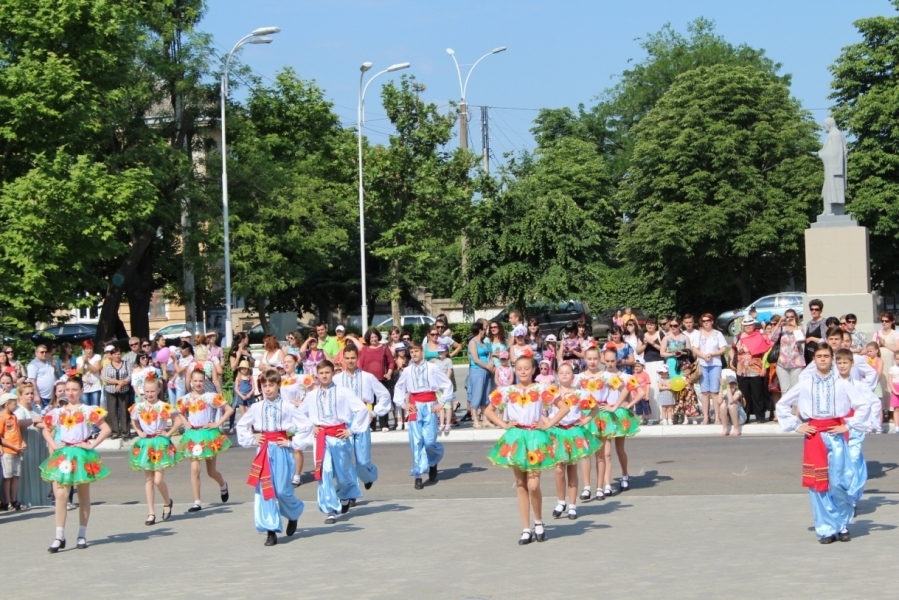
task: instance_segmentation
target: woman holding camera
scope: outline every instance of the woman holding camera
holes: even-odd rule
[[[776,364],[776,372],[782,395],[798,384],[800,374],[806,365],[803,344],[805,336],[799,325],[798,315],[792,308],[784,312],[784,318],[774,327],[770,334],[769,339],[775,345],[779,344],[779,354]]]

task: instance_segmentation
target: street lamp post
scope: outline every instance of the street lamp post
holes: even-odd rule
[[[477,60],[471,67],[463,83],[460,67],[452,48],[447,48],[446,51],[454,61],[456,68],[460,86],[461,99],[459,111],[460,119],[460,146],[466,150],[468,146],[467,131],[467,115],[466,94],[468,81],[474,69],[482,60],[488,56],[502,52],[507,49],[504,45],[494,49]]]
[[[383,74],[409,68],[410,62],[400,63],[392,65],[386,69],[377,73],[363,86],[364,74],[373,67],[371,62],[365,62],[360,67],[360,77],[357,118],[358,156],[358,184],[359,206],[360,239],[361,289],[361,328],[364,333],[368,325],[368,314],[366,276],[365,242],[364,207],[363,168],[362,127],[364,121],[364,98],[368,87],[374,79]]]
[[[263,27],[255,30],[238,41],[227,55],[221,79],[221,143],[222,165],[222,197],[224,232],[224,248],[225,300],[226,309],[225,324],[225,330],[223,334],[222,347],[231,347],[233,332],[230,265],[229,221],[228,202],[227,167],[226,134],[226,101],[228,90],[228,73],[232,56],[243,44],[267,44],[273,42],[271,38],[265,36],[280,33],[280,27]]]

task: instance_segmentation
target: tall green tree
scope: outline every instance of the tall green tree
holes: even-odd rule
[[[158,268],[177,246],[177,221],[194,177],[190,156],[200,115],[214,105],[201,84],[209,40],[189,37],[203,10],[201,0],[155,0],[141,3],[92,0],[25,0],[6,4],[0,16],[0,190],[1,277],[21,284],[6,286],[0,300],[7,322],[24,330],[37,320],[51,320],[54,311],[83,303],[103,302],[98,337],[125,334],[117,313],[126,291],[132,314],[132,334],[147,335],[150,293],[164,280],[178,275]]]
[[[626,180],[621,185],[619,197],[623,209],[630,217],[620,229],[620,251],[624,260],[637,265],[649,285],[674,291],[678,306],[711,305],[725,301],[747,305],[757,291],[774,289],[803,272],[802,234],[819,205],[820,166],[813,153],[818,146],[815,122],[791,96],[784,82],[757,68],[727,65],[697,68],[682,75],[634,129],[635,145]]]
[[[543,110],[535,121],[533,132],[538,142],[543,145],[562,136],[571,136],[594,142],[598,150],[610,163],[612,177],[617,180],[626,176],[634,143],[633,129],[667,91],[681,74],[703,66],[724,65],[753,67],[780,79],[786,85],[790,84],[790,75],[778,75],[782,66],[766,56],[764,50],[756,49],[744,44],[734,45],[716,32],[714,21],[699,17],[687,25],[686,35],[677,31],[668,23],[657,32],[648,34],[640,45],[646,56],[630,68],[623,71],[617,83],[599,95],[596,105],[586,109],[581,105],[576,113],[568,108]]]
[[[523,306],[530,302],[586,298],[608,269],[618,226],[618,217],[610,201],[614,192],[605,162],[591,143],[571,137],[564,137],[526,157],[524,164],[514,162],[498,181],[487,177],[481,180],[482,201],[477,205],[474,218],[465,231],[470,242],[468,281],[456,292],[459,299],[476,307],[508,302]]]
[[[315,83],[301,80],[291,68],[278,73],[272,86],[254,85],[245,106],[229,106],[228,133],[232,292],[245,299],[248,307],[259,315],[264,330],[268,332],[268,316],[272,311],[318,309],[323,316],[346,301],[341,289],[318,284],[324,279],[338,285],[342,278],[333,276],[345,258],[351,264],[354,253],[345,252],[350,234],[355,231],[353,219],[354,141],[352,133],[341,128],[338,117]],[[219,273],[222,252],[220,152],[209,153],[206,213],[200,219],[209,226],[197,234],[204,242],[207,272]],[[206,277],[208,287],[221,291],[217,276]]]
[[[422,101],[419,94],[425,89],[410,76],[404,76],[398,85],[392,81],[383,87],[382,98],[384,109],[396,132],[390,136],[389,145],[372,147],[365,164],[367,185],[366,220],[366,236],[373,256],[383,262],[386,270],[382,276],[386,292],[382,298],[390,301],[395,322],[399,322],[400,302],[418,283],[415,278],[432,259],[435,250],[455,242],[470,212],[471,192],[468,173],[473,166],[472,154],[460,149],[450,151],[446,147],[451,138],[455,119],[454,113],[440,114],[435,104]]]
[[[847,137],[849,147],[847,208],[871,233],[872,280],[875,286],[890,291],[899,289],[899,169],[899,143],[896,124],[899,117],[899,74],[895,71],[899,58],[899,16],[878,16],[859,20],[854,23],[863,40],[844,48],[831,69],[833,77],[831,98],[835,101],[834,116]],[[890,0],[894,7],[899,11],[899,0]]]

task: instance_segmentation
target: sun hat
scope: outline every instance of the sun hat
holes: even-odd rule
[[[243,368],[250,368],[250,365],[248,360],[244,359],[245,360],[241,360],[238,366],[238,369]]]
[[[512,333],[513,337],[525,337],[527,334],[527,328],[521,325],[519,325],[512,329]]]
[[[658,372],[664,372],[668,373],[669,371],[668,365],[662,364],[657,369]]]
[[[750,317],[745,319],[742,322],[742,326],[753,325],[755,325],[759,322],[754,319]]]
[[[395,350],[403,350],[407,349],[406,343],[400,342],[395,345]]]

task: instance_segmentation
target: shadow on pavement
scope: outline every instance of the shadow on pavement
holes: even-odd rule
[[[873,514],[881,506],[892,506],[899,505],[899,500],[888,499],[883,496],[869,496],[860,500],[857,509],[857,514],[861,515],[866,514]]]
[[[577,536],[593,531],[611,528],[612,525],[596,523],[579,519],[574,521],[560,519],[545,522],[547,537],[551,539],[558,538]]]
[[[202,510],[195,513],[188,513],[186,509],[182,512],[173,512],[171,517],[168,522],[196,519],[214,515],[224,514],[228,514],[232,512],[231,508],[227,506],[219,506],[214,508],[203,508]],[[161,519],[161,512],[158,514],[158,518]]]
[[[169,528],[161,528],[157,529],[149,529],[145,531],[137,533],[129,533],[115,534],[99,540],[93,541],[89,541],[89,546],[94,546],[115,543],[123,543],[141,541],[145,541],[154,537],[166,537],[176,535],[175,531]]]
[[[488,469],[485,467],[477,467],[470,463],[462,463],[456,468],[444,468],[439,470],[439,480],[450,480],[462,475],[472,473],[483,472]]]
[[[620,500],[607,500],[600,501],[591,501],[585,504],[578,504],[578,512],[579,516],[591,516],[602,515],[626,508],[630,508],[634,505],[622,503]]]
[[[401,512],[411,510],[411,507],[397,504],[393,504],[373,505],[369,503],[358,503],[356,507],[350,509],[348,514],[350,517],[359,516],[365,516],[373,514],[393,512]]]
[[[0,517],[0,523],[9,523],[28,520],[36,518],[51,516],[55,514],[52,507],[41,507],[50,510],[31,509],[9,513]]]
[[[641,475],[638,476],[630,475],[630,487],[628,491],[651,488],[661,483],[673,481],[672,477],[665,475],[659,475],[658,470],[647,470]]]
[[[868,479],[873,479],[885,477],[887,473],[896,469],[899,465],[896,463],[883,463],[879,461],[867,461]]]
[[[363,528],[347,523],[340,523],[332,525],[325,525],[313,529],[307,528],[300,528],[294,536],[289,537],[283,536],[279,536],[278,541],[279,545],[283,543],[290,543],[296,540],[306,539],[320,535],[358,531],[361,531]]]
[[[849,530],[853,538],[854,537],[868,536],[869,532],[888,531],[897,529],[897,526],[893,525],[879,524],[875,523],[870,520],[857,520],[855,523],[850,525]]]

